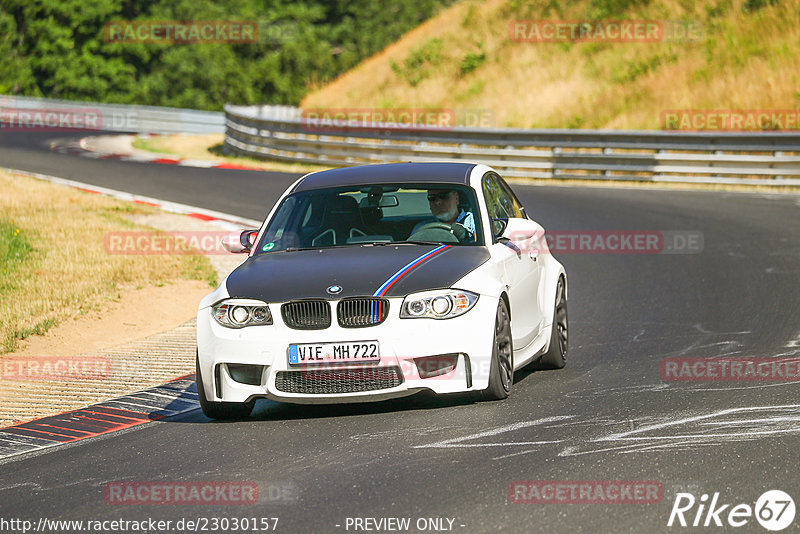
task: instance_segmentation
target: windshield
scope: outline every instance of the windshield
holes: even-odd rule
[[[313,249],[370,244],[379,245],[390,243],[440,243],[469,246],[483,246],[483,238],[475,194],[472,188],[450,184],[379,184],[311,190],[290,195],[284,199],[270,222],[256,249],[257,254],[299,249]]]

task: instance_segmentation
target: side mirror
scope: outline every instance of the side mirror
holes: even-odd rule
[[[232,253],[249,253],[254,245],[256,237],[258,233],[258,229],[249,229],[245,230],[238,230],[230,233],[223,238],[222,242],[223,248]]]
[[[515,218],[508,219],[501,237],[516,244],[521,249],[529,253],[547,252],[547,247],[544,228],[536,222],[529,219]]]

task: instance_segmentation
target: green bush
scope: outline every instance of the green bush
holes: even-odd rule
[[[291,3],[274,0],[3,0],[0,4],[0,94],[49,97],[89,101],[156,105],[221,110],[224,102],[247,103],[299,104],[311,85],[328,81],[390,44],[455,0],[409,0],[329,2],[318,0]],[[257,22],[260,34],[257,44],[154,44],[106,42],[104,24],[122,20],[220,20]]]
[[[463,59],[460,65],[460,69],[461,75],[465,75],[471,73],[483,64],[486,59],[486,53],[479,44],[480,52],[476,53],[472,52],[467,54]]]
[[[414,87],[430,75],[431,68],[441,63],[443,44],[441,39],[437,38],[432,38],[416,48],[410,51],[409,55],[405,58],[403,68],[393,62],[391,66],[394,72]]]

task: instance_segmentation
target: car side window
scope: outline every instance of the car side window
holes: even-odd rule
[[[490,218],[505,219],[511,217],[510,213],[507,208],[508,202],[503,201],[504,194],[495,176],[491,173],[487,173],[482,180],[482,187]]]
[[[504,198],[503,202],[512,218],[527,218],[523,207],[507,183],[501,178],[497,176],[497,180],[500,186]]]
[[[504,215],[493,215],[493,217],[500,218],[526,218],[523,208],[507,184],[496,173],[488,173],[484,178],[484,190],[486,195],[487,188],[491,193],[493,202],[499,205],[502,209],[497,211],[497,213],[504,213]],[[487,204],[488,202],[488,194],[487,196]]]

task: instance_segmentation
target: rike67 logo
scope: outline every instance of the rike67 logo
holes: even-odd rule
[[[761,495],[757,500],[754,507],[745,503],[735,505],[720,503],[720,492],[715,492],[709,501],[709,494],[704,494],[698,499],[691,493],[677,493],[668,521],[667,526],[697,527],[726,526],[737,528],[748,524],[754,517],[763,528],[772,531],[781,531],[793,524],[796,511],[795,504],[791,496],[780,490],[769,490]]]

